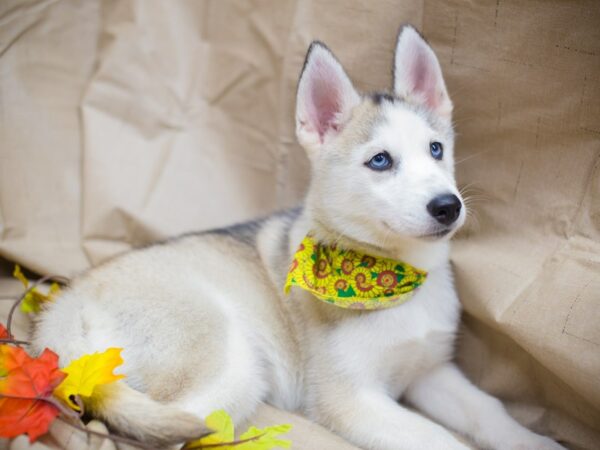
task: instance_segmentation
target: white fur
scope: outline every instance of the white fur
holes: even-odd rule
[[[251,243],[238,231],[198,234],[127,254],[87,273],[41,315],[33,341],[38,349],[49,346],[59,353],[62,365],[81,354],[111,346],[123,346],[128,385],[147,394],[148,401],[141,402],[131,390],[115,389],[108,401],[92,406],[92,410],[122,432],[153,442],[167,442],[188,436],[190,416],[200,421],[210,412],[224,407],[238,423],[247,418],[261,401],[304,413],[365,449],[388,450],[456,450],[468,448],[444,427],[470,437],[485,448],[515,450],[558,450],[564,447],[521,426],[507,414],[501,403],[472,385],[451,361],[460,311],[448,259],[450,235],[464,222],[465,208],[444,239],[427,236],[440,227],[425,207],[433,197],[447,192],[459,196],[453,176],[453,136],[449,115],[451,109],[439,67],[433,52],[411,27],[400,33],[396,62],[396,91],[408,98],[378,101],[359,97],[337,59],[321,44],[313,46],[299,84],[297,111],[298,136],[309,152],[313,167],[312,181],[302,213],[275,215],[261,224]],[[281,293],[289,262],[300,241],[310,231],[324,241],[406,261],[429,272],[426,281],[409,302],[391,309],[367,312],[347,310],[328,305],[295,288],[287,298]],[[364,163],[383,149],[395,159],[394,169],[376,173]],[[434,140],[444,144],[444,160],[433,160],[428,145]],[[143,411],[153,418],[149,427],[121,411]],[[411,83],[414,73],[427,73],[426,83]],[[426,416],[397,402],[403,398]],[[163,412],[149,398],[169,404]],[[187,426],[178,429],[178,410]],[[317,110],[325,104],[326,115]]]

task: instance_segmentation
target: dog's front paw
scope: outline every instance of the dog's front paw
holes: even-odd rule
[[[510,450],[569,450],[564,447],[553,440],[547,437],[546,437],[532,433],[524,438],[518,440],[510,445]]]

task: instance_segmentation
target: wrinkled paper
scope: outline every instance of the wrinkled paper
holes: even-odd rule
[[[163,2],[127,1],[4,1],[0,10],[0,256],[34,271],[70,276],[130,248],[185,231],[206,229],[252,218],[299,203],[308,183],[308,161],[295,140],[293,115],[296,82],[309,41],[318,37],[331,47],[361,91],[390,87],[392,53],[399,24],[412,23],[422,30],[439,57],[455,107],[457,176],[472,213],[464,230],[455,239],[452,259],[465,314],[458,349],[458,361],[474,382],[505,401],[511,413],[528,427],[563,440],[570,449],[593,449],[600,443],[600,119],[600,9],[596,1],[495,1],[481,2],[388,0]],[[306,444],[301,433],[294,448],[328,448],[326,444]],[[0,300],[4,317],[8,310],[5,299]],[[110,443],[88,448],[113,449]]]

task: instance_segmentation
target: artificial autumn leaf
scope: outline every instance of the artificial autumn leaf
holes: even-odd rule
[[[73,401],[72,396],[80,395],[84,400],[92,397],[96,386],[111,383],[126,376],[113,374],[113,370],[118,366],[122,364],[123,360],[120,355],[122,348],[110,348],[102,353],[95,353],[83,356],[78,359],[73,361],[66,367],[61,370],[69,376],[54,390],[54,395],[65,402],[72,408],[79,411],[80,407]]]
[[[60,286],[56,283],[52,283],[47,294],[41,292],[35,288],[31,289],[25,296],[22,301],[20,307],[22,312],[27,313],[38,313],[41,308],[41,304],[47,302],[52,301],[60,292]],[[26,290],[29,288],[29,282],[22,272],[19,265],[16,265],[12,275],[21,282]]]
[[[3,324],[0,323],[0,339],[9,339],[11,338],[8,332],[8,331]]]
[[[59,413],[58,409],[50,403],[53,390],[59,385],[66,375],[58,369],[58,356],[52,351],[47,349],[37,358],[31,358],[22,348],[5,345],[0,345],[0,402],[0,436],[9,438],[28,433],[30,442],[35,441],[39,436],[46,433],[50,425]]]
[[[236,440],[235,438],[233,421],[229,415],[223,410],[219,410],[210,414],[205,421],[208,428],[215,431],[211,434],[203,437],[197,440],[187,443],[182,449],[187,450],[209,448],[213,448],[221,450],[269,450],[276,447],[287,448],[291,447],[291,441],[278,439],[277,436],[288,432],[293,427],[290,425],[278,425],[259,429],[255,427],[251,427]]]

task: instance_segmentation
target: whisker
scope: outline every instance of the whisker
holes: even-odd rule
[[[381,246],[384,250],[386,247],[387,240],[393,229],[389,228],[384,238]]]
[[[484,150],[470,155],[456,162],[455,161],[455,166],[464,162],[475,157],[483,154],[488,153],[496,149],[492,148],[489,148],[489,149]]]

